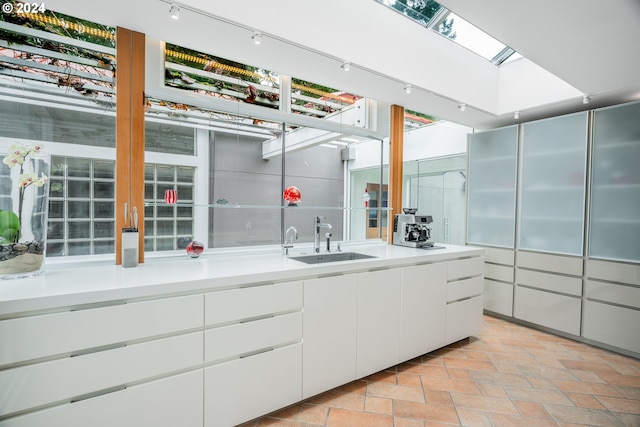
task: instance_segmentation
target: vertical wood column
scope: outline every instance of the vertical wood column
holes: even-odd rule
[[[391,105],[390,132],[389,172],[389,206],[392,210],[388,214],[388,223],[387,228],[388,236],[387,240],[389,244],[393,244],[393,221],[394,215],[402,213],[402,196],[403,190],[402,186],[403,172],[403,147],[404,125],[404,107],[396,105]]]
[[[124,204],[128,204],[130,213],[136,206],[138,214],[139,242],[139,257],[138,262],[144,262],[144,159],[145,137],[145,119],[144,115],[145,99],[144,93],[145,81],[145,35],[119,27],[117,31],[116,60],[117,67],[116,82],[116,196],[115,200],[116,234],[116,265],[122,264],[122,245],[121,232],[122,228],[134,227],[130,220],[124,216]]]

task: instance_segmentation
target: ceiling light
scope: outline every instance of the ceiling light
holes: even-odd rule
[[[404,87],[404,89],[405,93],[410,94],[412,91],[412,85],[408,84]]]
[[[170,8],[170,14],[171,18],[176,19],[176,20],[179,19],[180,9],[177,5],[173,4],[172,4]]]
[[[466,104],[462,103],[458,105],[458,107],[462,113],[463,112],[466,111]]]
[[[345,71],[349,71],[351,66],[352,65],[348,62],[344,62],[341,66],[341,68]]]
[[[260,45],[262,41],[262,34],[258,32],[254,32],[253,36],[252,37],[253,40],[256,45]]]
[[[583,96],[583,101],[582,99],[583,104],[588,104],[591,100],[591,99],[588,95],[584,95],[586,96]]]
[[[514,119],[516,120],[520,118],[520,112],[518,111],[517,110],[514,114]]]

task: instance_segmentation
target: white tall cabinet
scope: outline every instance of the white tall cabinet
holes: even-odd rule
[[[640,232],[640,108],[640,102],[557,117],[469,135],[469,183],[467,244],[486,247],[484,310],[488,312],[517,319],[589,342],[637,356],[640,352],[640,245],[637,238]],[[474,219],[492,215],[500,204],[489,188],[489,182],[498,183],[497,172],[482,171],[482,165],[487,162],[487,152],[495,152],[496,141],[508,136],[509,142],[502,143],[515,152],[502,172],[510,175],[515,170],[516,182],[512,185],[516,208],[512,216],[506,216],[500,227],[490,228]],[[513,245],[508,245],[506,228],[513,226]],[[495,236],[486,236],[488,231],[496,232]]]

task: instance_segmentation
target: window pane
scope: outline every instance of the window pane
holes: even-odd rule
[[[94,202],[94,218],[114,218],[114,202]]]
[[[111,254],[115,252],[115,242],[113,241],[94,241],[93,248],[94,246],[94,253],[97,254]]]
[[[87,255],[91,253],[91,245],[89,241],[84,242],[68,242],[68,255]]]
[[[67,176],[72,177],[77,177],[90,178],[90,159],[71,158],[67,158]]]
[[[48,222],[47,238],[50,240],[60,239],[64,239],[64,222],[60,221],[54,222]]]
[[[86,201],[68,201],[67,206],[68,218],[90,218],[90,202]]]
[[[90,222],[68,222],[68,239],[84,238],[88,239],[90,236]]]
[[[171,166],[161,165],[157,165],[156,169],[157,175],[157,181],[162,182],[174,182],[175,178],[175,167]]]
[[[94,195],[93,193],[94,198],[108,198],[113,199],[115,196],[115,182],[94,182]]]
[[[90,185],[89,181],[68,181],[67,186],[68,194],[66,195],[70,198],[89,198],[90,194]]]
[[[115,223],[112,221],[108,221],[102,222],[94,222],[94,238],[103,238],[114,237]]]
[[[171,219],[171,221],[163,221],[159,220],[156,224],[157,228],[157,234],[166,236],[167,235],[171,235],[175,234],[174,223]]]
[[[189,183],[193,183],[194,181],[194,172],[193,168],[179,167],[177,169],[177,182]]]
[[[115,163],[112,161],[103,161],[93,160],[93,177],[103,179],[115,179]]]
[[[64,218],[64,202],[60,200],[51,200],[50,198],[49,205],[49,212],[48,217],[49,219],[58,218]]]

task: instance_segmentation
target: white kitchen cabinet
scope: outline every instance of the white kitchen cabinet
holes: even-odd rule
[[[467,243],[474,244],[513,248],[515,239],[516,185],[517,172],[518,126],[511,126],[499,129],[474,133],[469,135],[468,152],[468,177]]]
[[[218,364],[205,368],[205,381],[204,390],[205,404],[204,427],[231,427],[302,400],[302,344],[298,343]]]
[[[203,373],[201,368],[196,370],[138,385],[115,391],[95,397],[32,412],[0,422],[0,427],[49,427],[53,426],[76,427],[138,427],[143,426],[166,427],[203,427]]]
[[[169,298],[133,303],[123,303],[109,306],[22,317],[0,321],[0,366],[33,359],[77,352],[86,352],[86,349],[96,348],[148,337],[201,327],[203,323],[202,302],[202,294],[182,297]]]
[[[387,269],[358,274],[357,280],[358,288],[357,311],[357,377],[361,378],[392,366],[399,362],[399,344],[401,311],[401,269]]]
[[[445,343],[451,343],[478,334],[482,328],[483,300],[484,281],[483,277],[484,257],[474,257],[450,261],[446,263],[447,269],[446,325]]]
[[[447,274],[447,267],[445,263],[437,263],[407,267],[402,269],[402,280],[400,340],[400,361],[408,360],[429,352],[445,345]]]
[[[307,398],[356,379],[356,335],[357,275],[350,274],[304,280],[303,347],[303,399]]]
[[[594,112],[593,127],[592,173],[589,234],[589,257],[617,261],[640,263],[640,245],[637,240],[640,233],[640,123],[640,103],[636,102],[619,106],[600,109]]]
[[[32,408],[51,404],[56,402],[82,399],[89,395],[115,388],[125,387],[127,384],[182,370],[201,366],[203,345],[202,332],[194,332],[187,334],[129,345],[123,345],[113,349],[22,366],[11,369],[0,370],[0,416],[5,416]]]
[[[633,352],[635,357],[640,356],[640,265],[637,264],[588,259],[586,263],[586,273],[585,297],[583,323],[583,336],[589,340],[593,340],[628,351]]]
[[[583,252],[586,171],[588,119],[588,111],[526,123],[522,125],[522,153],[520,189],[519,230],[519,239],[518,248],[535,251],[558,253],[581,256]]]
[[[541,290],[518,286],[517,285],[514,306],[514,317],[533,323],[575,335],[580,335],[581,312],[581,299],[575,297],[548,292]]]

